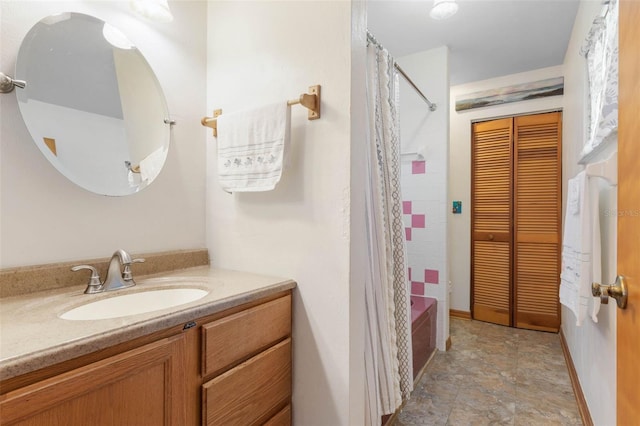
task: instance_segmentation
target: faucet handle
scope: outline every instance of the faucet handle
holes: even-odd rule
[[[87,269],[91,271],[91,274],[89,282],[85,291],[86,294],[101,292],[102,283],[100,282],[100,278],[96,268],[90,265],[78,265],[71,268],[71,270],[75,272],[81,270]]]
[[[146,259],[142,258],[135,258],[137,259],[132,259],[130,263],[126,264],[124,264],[122,275],[123,280],[126,281],[133,281],[133,277],[130,265],[134,263],[144,263]]]

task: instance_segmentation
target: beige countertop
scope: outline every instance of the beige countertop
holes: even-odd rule
[[[0,299],[0,379],[4,380],[49,366],[117,344],[183,323],[292,288],[297,285],[292,280],[233,271],[215,269],[205,266],[134,278],[138,284],[131,288],[90,295],[83,293],[86,286],[76,286],[9,297]],[[152,312],[111,319],[74,321],[61,319],[60,315],[75,307],[100,299],[158,288],[177,288],[181,286],[204,289],[209,292],[205,297],[193,302]]]

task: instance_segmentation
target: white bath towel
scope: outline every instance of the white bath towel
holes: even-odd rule
[[[571,309],[576,317],[576,325],[580,326],[587,315],[589,304],[593,306],[591,317],[597,322],[597,313],[599,309],[599,299],[592,296],[591,291],[591,283],[595,280],[599,281],[600,267],[600,234],[598,204],[598,192],[595,182],[591,182],[584,171],[569,180],[563,240],[560,294],[560,302]]]
[[[290,109],[285,101],[251,110],[222,115],[217,118],[218,172],[220,185],[226,192],[245,192],[266,191],[274,189],[281,177],[290,124]]]

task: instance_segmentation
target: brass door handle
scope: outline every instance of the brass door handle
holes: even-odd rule
[[[626,284],[623,276],[619,275],[616,279],[615,283],[611,285],[602,285],[598,283],[592,283],[592,293],[594,297],[600,297],[601,303],[608,304],[608,298],[611,297],[615,299],[618,307],[621,309],[625,309],[627,305],[628,292]]]
[[[493,234],[489,234],[488,237],[489,240],[492,241],[494,240],[494,236]]]

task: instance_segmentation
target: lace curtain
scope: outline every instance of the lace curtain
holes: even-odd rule
[[[365,154],[367,161],[366,215],[369,264],[367,270],[365,289],[366,324],[365,361],[367,424],[380,425],[380,415],[393,413],[409,396],[413,388],[413,379],[410,322],[410,307],[404,230],[402,221],[400,179],[400,149],[398,111],[398,83],[394,68],[394,62],[387,51],[370,43],[367,49],[367,101],[369,121],[368,148]]]
[[[581,155],[583,160],[597,148],[611,135],[617,131],[618,123],[618,0],[608,0],[603,6],[602,15],[595,20],[582,48],[581,53],[586,57],[589,85],[588,122],[587,137]]]

